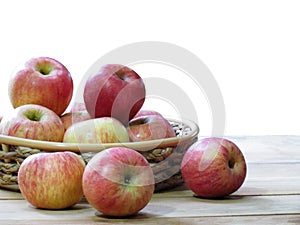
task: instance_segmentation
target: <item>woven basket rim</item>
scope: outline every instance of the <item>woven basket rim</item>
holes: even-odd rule
[[[20,146],[39,149],[44,151],[49,152],[70,151],[78,153],[89,152],[98,152],[105,149],[113,147],[125,147],[133,149],[141,152],[150,150],[154,148],[162,148],[172,146],[176,146],[182,141],[188,140],[197,136],[199,132],[199,127],[194,121],[186,119],[181,119],[167,118],[170,122],[174,122],[178,124],[182,124],[190,129],[188,133],[180,137],[167,138],[147,141],[135,142],[110,143],[98,144],[69,143],[58,142],[44,141],[35,140],[4,135],[0,135],[0,144]]]

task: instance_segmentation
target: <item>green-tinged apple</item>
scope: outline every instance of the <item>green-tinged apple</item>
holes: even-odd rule
[[[141,110],[137,112],[137,114],[133,117],[135,118],[143,116],[154,115],[162,116],[162,114],[154,110],[141,109]]]
[[[239,147],[231,141],[227,139],[215,137],[210,137],[198,141],[189,147],[183,158],[181,165],[181,171],[183,179],[186,185],[194,192],[196,196],[206,198],[219,198],[227,196],[238,190],[245,180],[247,168],[245,159]]]
[[[64,126],[65,130],[67,130],[72,124],[91,119],[91,117],[87,111],[86,110],[84,111],[80,111],[74,112],[76,111],[65,113],[61,116],[61,119]]]
[[[0,127],[1,133],[5,135],[37,140],[48,141],[53,141],[60,142],[63,140],[64,132],[64,127],[62,122],[60,118],[56,113],[49,109],[43,106],[32,104],[27,104],[18,107],[12,110],[3,117]]]
[[[72,206],[79,202],[83,198],[82,179],[85,166],[85,163],[81,157],[75,153],[66,151],[67,152],[43,153],[33,154],[25,159],[20,166],[18,174],[18,182],[20,190],[25,199],[32,205],[38,208],[45,209],[64,209]]]
[[[36,57],[38,58],[33,58],[26,62],[17,71],[10,80],[8,89],[10,100],[14,108],[27,104],[36,104],[44,106],[54,111],[57,115],[61,115],[67,108],[71,100],[73,93],[73,80],[67,68],[60,62],[52,58],[46,57]]]
[[[176,135],[174,130],[171,124],[164,117],[157,115],[146,115],[148,116],[143,116],[135,118],[132,119],[129,123],[127,127],[128,134],[130,138],[130,140],[135,142],[142,141],[159,139],[175,137]]]
[[[145,96],[146,92],[144,83],[141,77],[133,70],[125,66],[117,64],[106,64],[95,74],[88,78],[84,88],[84,101],[87,110],[93,118],[106,117],[113,117],[117,119],[125,125],[127,125],[128,121],[133,118],[136,113],[140,110],[145,100]]]
[[[63,142],[70,143],[109,143],[130,142],[129,137],[126,129],[124,125],[119,121],[114,118],[110,117],[100,117],[102,118],[97,118],[75,123],[68,128],[65,132]]]
[[[115,147],[99,152],[88,162],[83,175],[83,188],[84,194],[88,202],[97,210],[105,215],[110,216],[121,217],[133,215],[137,213],[147,205],[151,199],[154,191],[154,184],[155,184],[153,172],[151,167],[147,160],[139,153],[132,149],[121,147]]]

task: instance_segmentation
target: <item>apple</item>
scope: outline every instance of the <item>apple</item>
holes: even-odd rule
[[[241,151],[236,144],[227,139],[215,137],[211,137],[209,138],[205,138],[196,142],[189,147],[183,158],[181,165],[181,171],[183,179],[188,188],[190,188],[195,194],[197,196],[205,198],[219,198],[227,196],[238,190],[245,180],[247,168],[245,159]]]
[[[80,111],[74,112],[76,111],[66,113],[61,116],[61,119],[65,129],[66,131],[72,124],[87,120],[91,119],[91,118],[88,112],[86,110],[84,111]]]
[[[83,198],[82,179],[85,166],[85,163],[81,157],[75,153],[66,151],[67,152],[43,153],[34,154],[26,158],[22,163],[19,169],[18,176],[18,182],[21,193],[26,200],[32,205],[38,208],[47,209],[62,209],[70,207],[79,202]]]
[[[143,109],[137,112],[137,114],[133,117],[135,118],[143,116],[154,115],[162,116],[162,114],[154,110],[149,110]]]
[[[105,215],[119,217],[129,216],[137,213],[148,204],[153,195],[155,182],[153,172],[151,167],[147,160],[139,153],[132,149],[121,147],[116,147],[104,150],[96,154],[88,163],[83,174],[83,188],[84,194],[88,202],[97,210]]]
[[[106,117],[113,117],[117,119],[125,125],[127,124],[141,108],[145,100],[145,86],[141,77],[133,70],[125,66],[118,64],[106,64],[94,75],[88,78],[84,88],[84,101],[88,112],[93,118]]]
[[[86,107],[84,102],[74,102],[71,107],[70,112],[76,112],[83,111],[87,111],[86,108]]]
[[[142,141],[159,139],[166,138],[175,137],[176,135],[174,130],[171,124],[164,117],[157,115],[150,115],[146,116],[142,116],[131,120],[128,125],[127,130],[130,140],[135,142]]]
[[[43,106],[32,104],[26,104],[11,110],[11,112],[4,116],[1,122],[1,133],[5,135],[37,140],[47,141],[51,141],[62,142],[64,134],[64,129],[63,124],[60,118],[56,113],[49,109]]]
[[[36,104],[44,106],[50,109],[60,116],[67,108],[71,100],[73,93],[73,80],[67,68],[61,63],[53,58],[45,57],[36,57],[38,58],[33,58],[23,64],[12,77],[9,82],[9,88],[8,88],[10,100],[14,108],[27,104]]]
[[[130,142],[129,137],[126,129],[124,125],[119,121],[114,118],[110,117],[100,117],[102,118],[97,118],[75,123],[66,130],[64,135],[63,142],[72,143],[109,143]]]

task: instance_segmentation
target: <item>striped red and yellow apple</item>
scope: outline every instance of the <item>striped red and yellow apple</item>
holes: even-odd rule
[[[14,108],[26,104],[34,104],[41,105],[50,109],[60,116],[67,108],[71,100],[73,93],[73,81],[70,73],[66,67],[59,61],[49,57],[37,57],[29,60],[20,66],[10,79],[8,89],[10,100]]]
[[[56,113],[49,109],[43,106],[34,104],[26,104],[16,108],[12,110],[4,116],[0,124],[1,134],[23,138],[45,141],[49,141],[62,142],[64,135],[64,129],[63,124],[60,118]]]
[[[63,142],[70,143],[95,143],[93,144],[102,143],[109,143],[130,142],[129,137],[126,129],[124,125],[119,121],[114,118],[110,117],[103,117],[99,118],[91,119],[75,123],[66,130],[64,134]]]
[[[25,199],[32,205],[37,208],[46,209],[63,209],[68,208],[78,203],[83,198],[82,178],[85,167],[85,163],[81,157],[75,153],[66,151],[67,152],[41,153],[35,154],[28,157],[23,161],[19,169],[18,176],[18,182],[20,190]]]
[[[247,167],[245,158],[242,152],[238,146],[228,139],[216,137],[210,137],[199,140],[189,147],[183,158],[181,165],[181,171],[183,179],[186,185],[194,192],[196,196],[206,198],[220,198],[228,196],[239,189],[242,185],[246,177]]]
[[[88,202],[97,210],[107,216],[120,217],[128,216],[136,214],[148,204],[152,197],[154,190],[154,184],[155,184],[153,172],[151,167],[147,160],[142,155],[136,151],[128,148],[120,147],[114,147],[98,153],[88,162],[83,174],[83,188],[84,194]]]

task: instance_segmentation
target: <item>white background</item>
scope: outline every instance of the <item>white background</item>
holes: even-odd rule
[[[86,0],[82,1],[66,1],[58,0],[44,1],[38,0],[16,1],[12,0],[0,2],[0,66],[1,114],[5,113],[10,104],[7,95],[7,83],[14,69],[19,63],[32,57],[49,56],[61,61],[70,71],[76,87],[90,65],[107,52],[127,44],[143,41],[163,41],[178,45],[196,54],[207,66],[214,76],[223,95],[226,108],[226,135],[239,135],[300,134],[300,103],[299,99],[300,49],[300,2],[296,0],[261,0],[243,1],[239,0],[221,1],[191,1],[159,0],[143,1],[139,0],[101,1]],[[209,135],[211,130],[211,119],[208,104],[195,94],[190,93],[199,113],[199,125],[203,135]],[[159,68],[166,73],[172,69],[147,66],[138,65],[141,72],[159,73]]]

